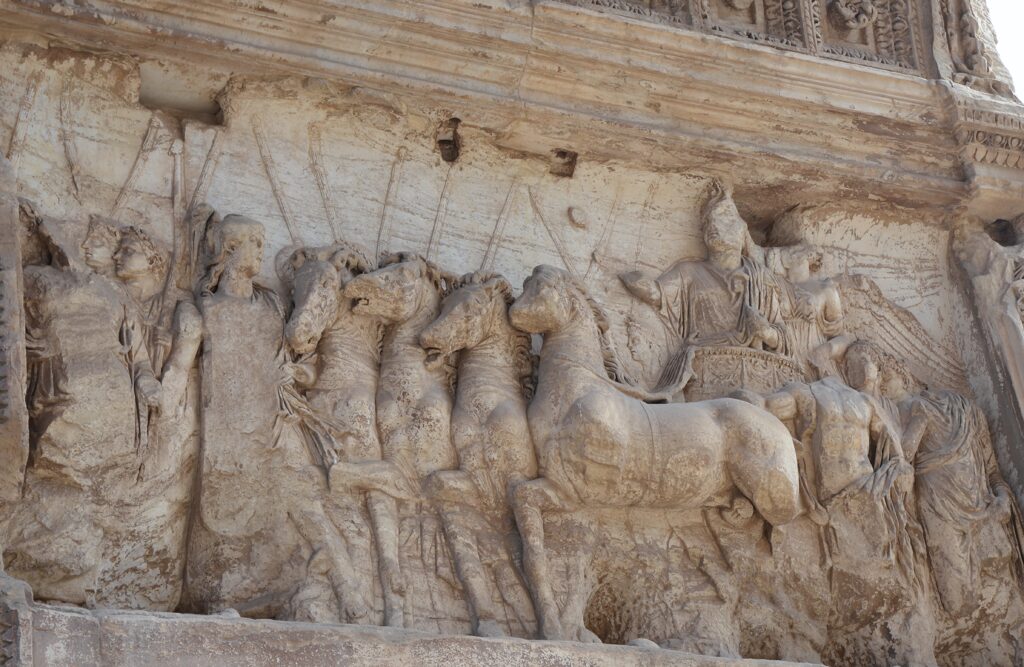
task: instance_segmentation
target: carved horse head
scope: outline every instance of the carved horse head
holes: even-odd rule
[[[500,275],[481,273],[470,273],[461,279],[459,288],[450,293],[443,301],[440,314],[419,336],[420,345],[427,350],[427,364],[433,366],[441,364],[444,358],[464,349],[473,349],[495,334],[514,333],[508,326],[502,327],[507,321],[507,308],[514,300],[510,283]]]
[[[434,306],[457,282],[456,278],[418,255],[407,253],[399,253],[381,259],[381,269],[356,277],[346,285],[344,291],[345,297],[354,300],[353,312],[357,314],[378,317],[386,324],[392,325],[408,321],[426,309]]]
[[[289,346],[299,355],[308,354],[315,350],[325,329],[333,323],[338,315],[341,290],[353,277],[366,273],[372,269],[366,256],[356,247],[343,242],[332,246],[289,249],[279,255],[277,263],[277,272],[283,283],[291,287],[295,306],[285,329],[285,337]]]
[[[523,292],[509,309],[509,318],[512,326],[522,331],[547,336],[560,333],[579,323],[584,324],[584,332],[588,328],[595,332],[605,370],[611,379],[630,384],[636,384],[623,368],[609,333],[609,319],[603,308],[589,296],[585,287],[565,270],[548,265],[540,265],[535,268],[531,276],[524,281]],[[579,340],[576,348],[586,348],[587,341]]]
[[[550,265],[540,265],[535,268],[531,275],[524,282],[522,295],[515,301],[509,312],[511,322],[514,327],[527,333],[542,334],[556,333],[564,329],[577,318],[580,303],[585,300],[583,293],[566,272]]]

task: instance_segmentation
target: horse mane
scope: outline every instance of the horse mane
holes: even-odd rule
[[[425,275],[442,299],[460,286],[460,278],[455,274],[447,271],[418,253],[402,251],[381,256],[378,267],[383,268],[395,264],[416,261],[422,262],[425,267]]]
[[[590,295],[588,290],[579,279],[566,272],[561,271],[562,278],[582,297],[584,303],[589,309],[597,325],[605,369],[609,377],[616,382],[636,387],[637,381],[627,373],[623,366],[610,334],[611,321],[605,309],[594,299]]]
[[[356,244],[345,241],[337,241],[328,247],[332,252],[332,256],[336,256],[339,253],[344,253],[345,257],[345,266],[355,275],[372,272],[376,268],[370,260],[367,254],[362,247]]]
[[[532,400],[536,387],[536,357],[532,350],[532,335],[517,330],[509,324],[509,328],[512,333],[514,360],[523,395],[527,401]],[[496,288],[506,304],[506,309],[513,304],[516,298],[511,284],[505,277],[500,274],[488,272],[475,272],[464,275],[459,281],[458,287],[481,284],[493,280]]]

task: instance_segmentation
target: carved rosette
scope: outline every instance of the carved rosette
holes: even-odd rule
[[[833,26],[840,30],[854,31],[866,28],[874,23],[878,16],[878,10],[872,0],[831,0],[828,6],[828,14]]]

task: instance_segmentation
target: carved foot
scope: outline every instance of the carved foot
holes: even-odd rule
[[[506,633],[494,619],[484,619],[478,621],[475,633],[475,635],[480,637],[499,638],[506,637]]]
[[[632,646],[639,648],[648,649],[660,649],[659,645],[651,640],[644,638],[636,638],[629,641],[627,645]]]
[[[381,571],[382,585],[386,591],[389,591],[397,596],[404,597],[406,590],[405,581],[403,576],[397,563],[384,563],[381,567]]]
[[[399,598],[393,606],[389,606],[385,614],[384,625],[388,627],[404,628],[404,599]]]
[[[346,623],[358,625],[371,625],[375,624],[372,618],[372,611],[362,599],[355,599],[345,600],[342,598],[343,601],[341,607],[342,617]]]
[[[566,634],[560,621],[554,618],[541,621],[539,633],[542,639],[557,641],[570,641],[574,639]]]
[[[585,627],[581,627],[576,640],[582,643],[590,643],[603,644],[602,640],[594,633]]]

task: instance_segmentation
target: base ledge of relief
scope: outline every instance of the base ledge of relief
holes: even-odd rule
[[[797,665],[802,663],[710,657],[671,650],[628,646],[439,635],[395,628],[243,619],[226,614],[210,616],[111,610],[89,610],[36,603],[30,606],[32,651],[22,651],[21,656],[31,655],[29,664],[57,666],[83,664],[126,665],[130,664],[161,665],[214,664],[222,666],[276,664],[375,666],[384,664],[501,667],[516,665],[583,664],[595,667],[664,666],[695,667],[744,667]]]

